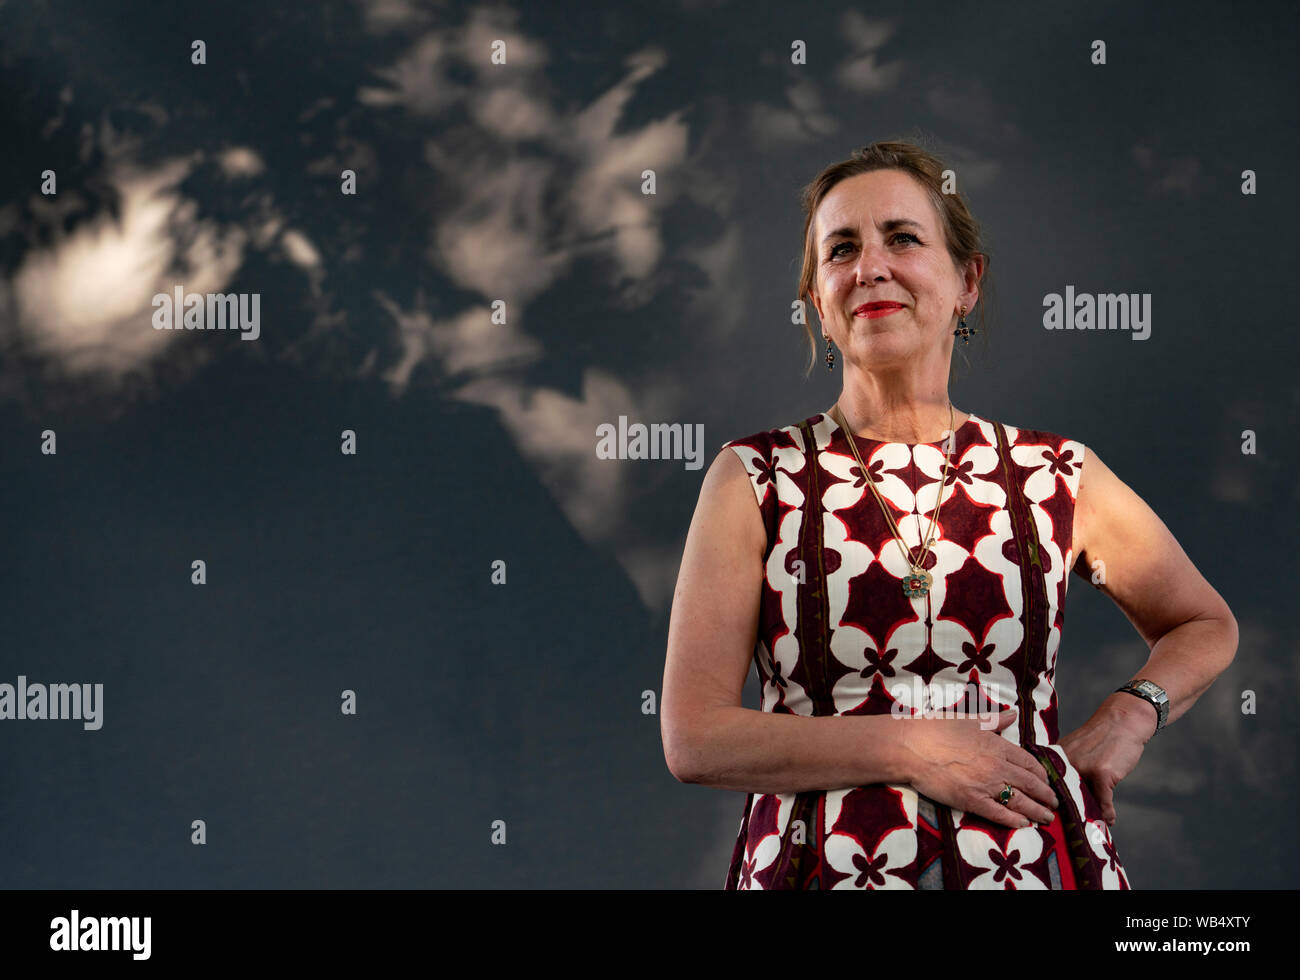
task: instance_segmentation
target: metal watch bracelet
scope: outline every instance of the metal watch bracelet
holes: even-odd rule
[[[1116,689],[1115,693],[1126,692],[1145,700],[1153,706],[1157,713],[1157,724],[1153,736],[1166,726],[1168,715],[1168,696],[1164,689],[1150,680],[1139,678]]]

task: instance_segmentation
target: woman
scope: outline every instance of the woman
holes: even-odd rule
[[[830,367],[840,351],[844,385],[835,406],[802,422],[726,443],[706,476],[681,563],[670,625],[661,714],[666,759],[675,778],[748,794],[726,888],[1129,888],[1111,836],[1114,787],[1133,770],[1153,733],[1183,715],[1234,657],[1238,632],[1232,613],[1148,506],[1081,443],[1053,433],[1001,424],[952,406],[948,396],[949,361],[957,337],[966,344],[987,265],[977,225],[959,195],[943,193],[940,161],[910,143],[871,144],[821,173],[805,191],[804,264],[799,293],[817,309]],[[1123,676],[1082,727],[1058,739],[1055,668],[1070,568],[1114,599],[1152,649],[1128,690]],[[740,706],[751,655],[762,683],[761,711]]]

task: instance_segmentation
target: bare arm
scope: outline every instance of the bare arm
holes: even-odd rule
[[[1056,800],[1035,757],[992,731],[982,731],[977,720],[896,718],[890,715],[810,717],[758,711],[742,707],[742,691],[756,641],[766,533],[744,465],[732,450],[724,449],[706,474],[680,566],[670,623],[661,709],[662,734],[668,766],[678,780],[744,792],[771,793],[829,790],[880,783],[910,783],[933,799],[966,809],[1008,826],[1026,826],[1029,818],[1048,820]],[[992,794],[1006,782],[1024,791],[1008,808],[995,802]],[[997,725],[1000,731],[1014,719],[1007,711]]]
[[[879,782],[907,782],[909,772],[901,722],[888,716],[794,716],[742,708],[742,692],[756,643],[766,534],[745,466],[731,449],[723,449],[706,474],[684,549],[671,614],[661,708],[662,733],[668,767],[678,780],[744,792],[781,793],[840,788]]]
[[[1082,473],[1075,516],[1076,534],[1081,542],[1076,572],[1091,581],[1121,609],[1150,648],[1150,658],[1129,677],[1116,678],[1116,685],[1145,676],[1166,690],[1169,697],[1169,724],[1186,713],[1234,658],[1238,639],[1237,623],[1225,601],[1198,571],[1167,527],[1148,505],[1089,449]],[[1106,699],[1116,713],[1132,718],[1136,728],[1150,737],[1155,731],[1156,711],[1149,703],[1126,693],[1114,693]]]
[[[1116,602],[1151,650],[1148,659],[1128,677],[1115,678],[1115,686],[1142,676],[1165,688],[1169,698],[1168,723],[1184,715],[1234,658],[1238,640],[1238,626],[1224,599],[1201,575],[1166,526],[1149,506],[1090,450],[1083,467],[1075,514],[1075,541],[1079,548],[1075,570]],[[1135,768],[1145,745],[1156,732],[1157,716],[1154,706],[1128,693],[1115,692],[1107,696],[1086,724],[1060,740],[1072,762],[1092,785],[1108,822],[1114,823],[1113,788]]]

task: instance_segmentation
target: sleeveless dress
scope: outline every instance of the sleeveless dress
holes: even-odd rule
[[[921,796],[908,784],[880,784],[802,793],[749,793],[724,888],[729,889],[819,888],[1124,889],[1130,888],[1096,797],[1060,748],[1054,675],[1072,554],[1073,513],[1086,447],[1050,432],[1013,428],[972,415],[957,428],[933,544],[922,565],[934,579],[928,595],[910,598],[903,592],[904,558],[837,422],[821,413],[794,425],[727,442],[746,467],[767,531],[755,663],[761,685],[761,710],[810,716],[1017,709],[1017,720],[998,733],[1038,758],[1059,801],[1050,826],[1008,827]],[[906,543],[918,551],[929,526],[944,465],[944,443],[890,443],[852,436]]]

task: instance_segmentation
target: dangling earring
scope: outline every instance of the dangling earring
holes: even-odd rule
[[[826,355],[826,359],[828,371],[833,370],[834,360],[834,355],[829,337],[824,334],[824,338],[827,342]]]
[[[964,343],[969,343],[969,336],[979,333],[976,329],[967,327],[965,317],[967,308],[964,304],[960,309],[959,320],[959,325],[953,332],[953,336],[962,336]]]

